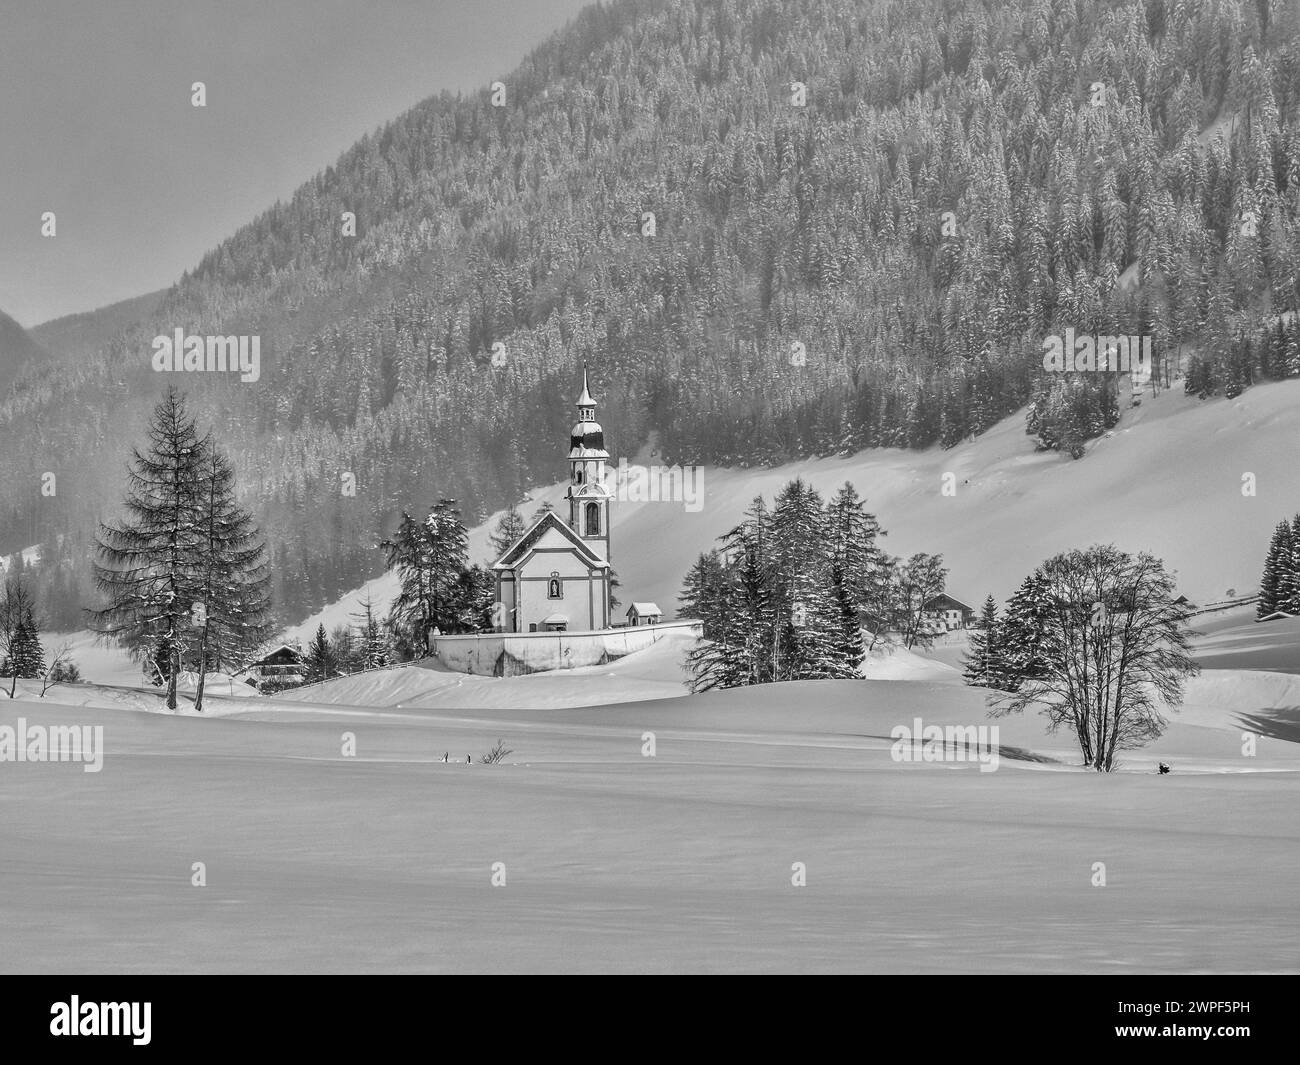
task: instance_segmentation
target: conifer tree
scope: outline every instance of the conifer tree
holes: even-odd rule
[[[1039,677],[1045,667],[1045,650],[1043,644],[1053,606],[1046,581],[1040,573],[1027,576],[1008,602],[999,630],[998,655],[992,665],[1002,682],[998,686],[1010,692],[1018,691],[1025,681]]]
[[[1282,608],[1287,598],[1286,586],[1292,582],[1285,580],[1291,572],[1292,548],[1292,524],[1284,520],[1276,525],[1266,557],[1260,584],[1257,618],[1262,618]]]
[[[525,521],[513,502],[501,516],[489,538],[493,557],[488,562],[493,563],[503,555],[526,531]]]
[[[846,665],[836,655],[836,637],[841,631],[841,618],[831,593],[825,516],[820,495],[799,477],[785,486],[775,499],[771,522],[771,561],[770,584],[775,612],[780,621],[775,672],[775,679],[818,679],[845,675]]]
[[[196,600],[195,561],[201,555],[199,510],[202,492],[204,443],[180,393],[171,387],[155,408],[147,431],[148,445],[144,451],[133,449],[123,519],[100,523],[97,541],[99,560],[93,567],[96,586],[107,601],[105,606],[90,611],[92,626],[103,638],[120,643],[139,661],[151,664],[166,689],[166,707],[177,709],[176,686],[184,653],[193,641],[192,605]]]
[[[198,540],[196,546],[194,601],[191,605],[191,621],[199,631],[196,652],[197,681],[194,710],[202,712],[206,673],[212,669],[220,671],[225,664],[244,660],[268,636],[271,626],[268,564],[264,544],[250,513],[238,505],[235,495],[235,470],[227,457],[210,438],[203,445],[201,489],[197,508]]]
[[[426,527],[405,512],[392,539],[383,541],[379,546],[385,551],[387,568],[396,571],[401,590],[390,607],[390,622],[412,649],[427,655],[429,648],[429,633],[433,625],[431,613],[434,566],[433,553]]]
[[[996,602],[990,594],[984,602],[978,628],[971,632],[969,638],[969,650],[965,658],[963,675],[967,684],[986,687],[998,687],[997,665],[999,661],[1001,637]]]
[[[386,667],[392,662],[392,651],[388,635],[376,614],[371,596],[367,594],[366,598],[360,603],[360,610],[350,615],[356,632],[357,650],[360,669],[373,669]]]
[[[339,664],[335,649],[331,643],[322,622],[318,628],[308,649],[306,660],[306,681],[309,683],[327,680],[339,674]]]
[[[17,576],[9,575],[0,594],[0,675],[11,679],[8,694],[11,699],[16,696],[16,682],[18,678],[29,679],[40,677],[44,672],[44,654],[39,639],[38,627],[35,619],[33,598],[25,582]]]

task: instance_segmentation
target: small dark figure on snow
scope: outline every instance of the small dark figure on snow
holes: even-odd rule
[[[1158,773],[1162,775],[1169,773],[1171,768],[1168,764],[1161,762],[1158,765]]]
[[[467,755],[466,763],[471,765],[472,761],[472,755]]]
[[[449,752],[444,752],[443,760],[444,764],[449,762]]]

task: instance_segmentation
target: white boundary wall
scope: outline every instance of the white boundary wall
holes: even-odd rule
[[[431,659],[446,669],[483,676],[512,676],[544,671],[600,665],[649,647],[669,633],[691,631],[698,636],[701,630],[701,622],[688,620],[640,626],[581,632],[515,633],[437,636],[433,640]]]

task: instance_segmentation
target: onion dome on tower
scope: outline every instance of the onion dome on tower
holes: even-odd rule
[[[574,425],[571,431],[570,458],[586,452],[604,452],[603,428],[595,419],[595,401],[590,393],[587,380],[587,372],[584,364],[582,392],[577,402],[579,420]]]

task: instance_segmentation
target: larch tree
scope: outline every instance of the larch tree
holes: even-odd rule
[[[155,408],[147,430],[148,446],[142,451],[135,448],[128,474],[123,518],[101,522],[96,542],[98,559],[93,566],[94,580],[106,605],[89,610],[92,628],[103,638],[124,646],[137,661],[151,665],[158,680],[166,686],[166,706],[173,711],[177,706],[177,682],[185,652],[194,641],[192,604],[196,601],[196,561],[203,553],[200,520],[206,441],[200,437],[181,393],[171,387]]]

